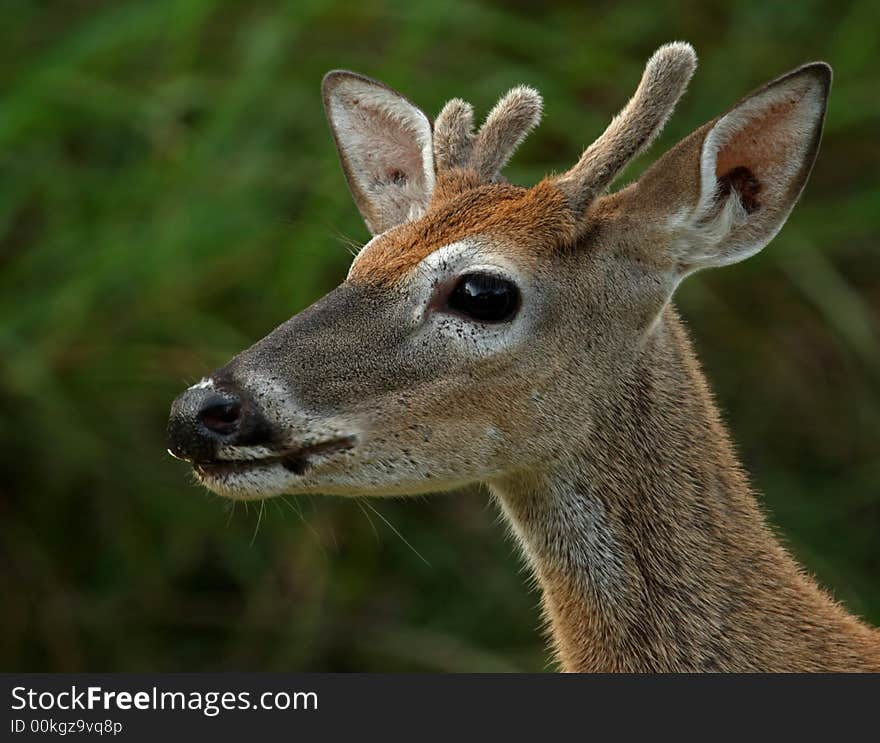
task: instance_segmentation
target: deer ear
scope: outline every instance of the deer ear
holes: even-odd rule
[[[423,213],[433,192],[435,177],[433,157],[431,124],[426,115],[400,94],[378,82],[348,71],[332,71],[325,76],[322,86],[325,109],[336,143],[341,163],[354,199],[371,233],[376,235]]]
[[[744,259],[760,251],[780,230],[803,189],[819,147],[832,71],[826,63],[812,63],[781,77],[741,101],[721,117],[699,129],[659,160],[635,186],[633,203],[647,204],[653,221],[658,219],[668,234],[671,254],[683,274],[705,267],[727,265]]]

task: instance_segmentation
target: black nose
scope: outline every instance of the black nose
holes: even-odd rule
[[[238,430],[241,410],[241,401],[228,393],[224,394],[215,393],[204,399],[196,415],[203,426],[211,432],[221,437],[233,435]]]
[[[248,397],[241,392],[230,388],[221,389],[198,387],[192,387],[179,396],[173,403],[168,425],[168,447],[170,452],[178,457],[198,462],[205,462],[213,460],[218,446],[251,445],[266,443],[270,438],[268,426]]]

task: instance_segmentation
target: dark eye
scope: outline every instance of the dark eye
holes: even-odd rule
[[[487,323],[498,323],[511,320],[518,310],[520,303],[520,294],[516,285],[507,279],[485,273],[471,273],[462,276],[448,298],[447,305],[450,310],[475,320]]]

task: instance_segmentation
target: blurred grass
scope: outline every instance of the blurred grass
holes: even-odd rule
[[[880,245],[880,101],[876,86],[880,43],[874,2],[817,2],[551,3],[406,2],[239,2],[144,0],[48,3],[8,0],[0,8],[0,424],[0,591],[0,667],[10,670],[508,670],[545,668],[536,604],[494,509],[483,492],[374,504],[428,561],[427,566],[381,520],[340,499],[300,499],[267,503],[256,536],[257,513],[205,495],[163,451],[167,407],[179,390],[339,283],[350,258],[344,241],[367,237],[340,175],[317,90],[325,70],[346,66],[388,81],[433,114],[452,95],[467,97],[483,112],[512,84],[531,83],[546,95],[547,118],[508,169],[512,180],[527,183],[568,165],[630,95],[645,59],[658,44],[680,37],[696,44],[702,67],[662,140],[627,173],[630,178],[665,148],[760,83],[808,60],[823,57],[836,68],[825,140],[811,183],[785,229],[765,252],[740,266],[694,277],[678,297],[742,452],[776,524],[799,557],[854,610],[880,623]]]

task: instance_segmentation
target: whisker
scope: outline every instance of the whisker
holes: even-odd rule
[[[314,527],[306,520],[302,511],[296,504],[289,501],[286,496],[281,496],[282,501],[295,513],[296,513],[302,523],[311,533],[321,548],[324,549],[320,535]]]
[[[286,505],[295,513],[302,519],[302,514],[301,510],[289,501],[288,500],[286,495],[281,495],[280,500]]]
[[[274,497],[270,502],[277,510],[282,520],[286,516],[283,510],[277,501]]]
[[[250,543],[250,547],[253,547],[261,524],[264,508],[265,503],[265,499],[260,501],[260,508],[258,514],[256,526]]]
[[[357,257],[364,244],[334,229],[335,236],[343,245],[347,251],[351,254],[352,257]]]
[[[381,541],[377,530],[375,524],[370,516],[364,508],[359,498],[355,501],[359,508],[365,516],[373,531],[377,545]]]
[[[420,559],[429,567],[432,567],[430,563],[394,526],[390,521],[370,504],[365,501],[365,505],[389,527],[413,552]]]

